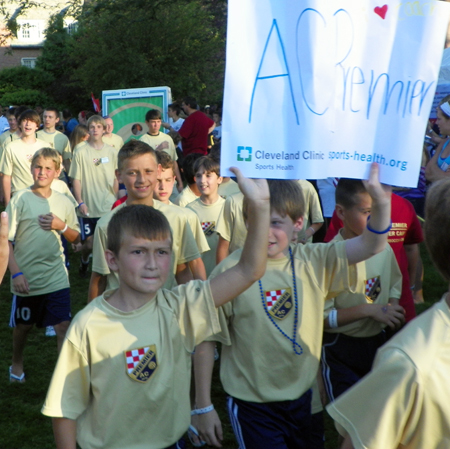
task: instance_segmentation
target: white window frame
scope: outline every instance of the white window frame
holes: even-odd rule
[[[19,26],[17,40],[24,42],[40,42],[44,40],[45,21],[41,20],[16,20]]]
[[[21,65],[27,67],[34,69],[36,65],[36,62],[37,58],[35,57],[27,57],[25,58],[21,58]]]

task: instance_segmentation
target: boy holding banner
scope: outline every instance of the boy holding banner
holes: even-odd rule
[[[291,244],[294,234],[303,227],[303,200],[300,186],[294,181],[269,181],[271,212],[267,254],[268,258],[266,272],[263,278],[220,310],[222,332],[213,338],[222,342],[221,378],[225,391],[229,394],[228,409],[235,434],[242,449],[311,449],[311,388],[315,380],[319,364],[322,333],[324,300],[346,290],[353,290],[358,270],[353,265],[382,251],[385,247],[390,226],[390,189],[382,187],[378,180],[378,164],[372,164],[367,189],[373,200],[372,213],[367,228],[356,238],[331,244],[297,245]],[[202,439],[209,444],[220,446],[221,426],[210,400],[210,382],[212,369],[213,345],[208,341],[196,353],[195,367],[196,383],[196,425]],[[212,278],[237,263],[242,250],[237,250],[226,259],[212,272]],[[205,358],[198,357],[202,351]]]
[[[450,389],[448,378],[450,363],[450,291],[443,296],[442,300],[410,323],[378,351],[372,371],[337,400],[326,407],[332,418],[340,424],[339,431],[346,436],[342,448],[389,449],[399,448],[416,449],[449,447],[450,437]],[[450,242],[448,231],[450,224],[450,179],[438,181],[428,192],[426,204],[425,241],[434,264],[446,281],[450,283],[450,268],[449,264]]]

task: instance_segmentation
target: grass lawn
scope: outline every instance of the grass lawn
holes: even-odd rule
[[[9,278],[5,277],[4,283],[0,288],[0,359],[0,449],[45,449],[54,447],[53,438],[50,419],[41,415],[40,411],[56,360],[56,338],[45,337],[44,329],[34,329],[31,333],[25,352],[25,368],[27,379],[25,384],[9,384],[8,368],[11,362],[12,340],[12,332],[8,325],[10,310],[11,296],[9,292]],[[422,254],[425,270],[424,295],[427,302],[418,308],[420,312],[439,300],[447,288],[432,266],[423,247]],[[237,448],[225,410],[225,395],[221,389],[218,374],[218,363],[216,363],[213,384],[213,401],[222,419],[225,433],[224,448]],[[83,280],[78,277],[78,255],[71,254],[71,264],[73,268],[70,273],[73,314],[85,306],[89,280]],[[326,420],[327,434],[326,448],[336,448],[336,437],[331,420]]]

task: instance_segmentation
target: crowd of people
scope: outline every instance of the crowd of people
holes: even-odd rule
[[[221,446],[222,424],[211,400],[212,371],[220,348],[220,380],[226,393],[229,418],[240,449],[324,449],[324,405],[334,420],[344,448],[438,448],[450,441],[449,392],[446,384],[449,362],[450,294],[417,319],[414,303],[423,301],[421,284],[423,275],[419,249],[424,225],[426,241],[434,263],[446,281],[450,282],[449,256],[450,192],[450,96],[441,102],[435,127],[429,126],[430,146],[424,148],[423,167],[417,189],[392,189],[379,183],[377,163],[371,166],[369,181],[331,178],[324,180],[249,180],[234,168],[234,180],[220,173],[221,113],[218,107],[200,109],[194,97],[187,97],[168,106],[166,123],[160,110],[151,108],[143,118],[148,129],[140,137],[126,142],[114,132],[113,118],[82,110],[76,120],[67,109],[11,107],[0,122],[0,199],[7,208],[1,216],[0,243],[0,276],[9,268],[11,278],[13,343],[9,382],[24,383],[26,363],[23,356],[29,333],[35,325],[56,336],[58,360],[41,413],[52,418],[56,448],[183,448],[186,430],[193,446]],[[68,253],[72,250],[81,254],[77,275],[88,279],[87,306],[71,319]]]

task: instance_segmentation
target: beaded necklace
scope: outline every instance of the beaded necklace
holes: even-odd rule
[[[284,337],[288,339],[292,344],[293,350],[296,355],[302,355],[303,350],[300,344],[296,342],[297,329],[298,321],[298,302],[297,289],[296,282],[295,269],[291,247],[289,251],[292,272],[294,295],[294,306],[295,304],[294,313],[293,338],[289,337],[278,325],[270,314],[267,308],[265,300],[264,293],[262,285],[261,280],[258,281],[259,285],[262,304],[267,316],[272,323]]]

